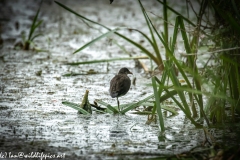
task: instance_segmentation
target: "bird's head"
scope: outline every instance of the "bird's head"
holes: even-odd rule
[[[128,68],[124,67],[125,68],[121,68],[118,73],[119,74],[131,74],[133,73],[129,71]]]

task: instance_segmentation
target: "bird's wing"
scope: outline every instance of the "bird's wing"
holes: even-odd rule
[[[129,89],[130,85],[130,81],[129,77],[125,76],[121,76],[117,75],[111,80],[110,85],[110,93],[113,98],[116,97],[122,96],[122,95],[126,94]]]

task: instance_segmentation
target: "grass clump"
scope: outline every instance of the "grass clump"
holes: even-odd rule
[[[154,102],[152,114],[158,114],[161,131],[165,130],[160,103],[163,96],[171,98],[184,113],[189,120],[197,127],[203,126],[203,121],[209,126],[216,121],[223,122],[226,111],[224,107],[228,104],[231,105],[231,115],[235,120],[235,113],[240,113],[239,103],[240,82],[239,75],[240,71],[239,60],[239,50],[224,51],[216,57],[217,64],[211,68],[206,67],[202,69],[206,72],[210,72],[212,76],[205,76],[197,66],[198,56],[201,46],[201,35],[214,42],[215,49],[220,46],[223,50],[235,47],[239,47],[239,41],[233,35],[240,35],[239,8],[234,6],[239,6],[239,2],[231,1],[232,7],[232,11],[225,14],[224,5],[214,1],[209,2],[208,0],[199,1],[199,10],[196,12],[190,0],[186,5],[188,13],[190,7],[195,15],[196,21],[190,20],[188,16],[181,14],[172,7],[168,5],[167,0],[157,0],[158,3],[162,5],[163,18],[159,19],[163,21],[163,31],[159,30],[154,24],[148,13],[142,4],[141,0],[137,0],[150,33],[148,34],[136,29],[130,29],[141,35],[149,43],[152,48],[153,52],[151,52],[141,44],[118,32],[124,28],[118,28],[112,29],[102,24],[91,20],[59,2],[54,1],[60,6],[83,20],[104,28],[108,31],[89,42],[75,51],[74,54],[81,51],[85,48],[112,34],[123,39],[130,44],[137,48],[154,62],[154,64],[162,74],[160,80],[156,75],[152,75],[152,84],[154,94],[134,104],[130,104],[120,112],[124,113],[149,100],[154,97]],[[181,62],[176,58],[175,51],[178,40],[183,40],[184,49],[186,53],[186,62]],[[214,27],[209,19],[215,13],[219,18],[221,16],[223,23],[217,27],[217,22]],[[173,31],[169,30],[169,13],[174,14],[175,18]],[[164,46],[166,60],[163,60],[160,50],[160,44]],[[209,93],[203,89],[206,84],[210,85],[213,89]],[[181,85],[178,78],[178,72],[186,83],[185,85]],[[227,35],[225,29],[221,29],[222,24],[227,25]],[[107,105],[113,113],[119,112]],[[225,41],[228,37],[232,37],[231,42]],[[185,28],[192,28],[193,32],[191,33]],[[204,98],[207,98],[207,103],[204,103]],[[196,118],[200,118],[201,121],[197,121]],[[211,28],[214,32],[210,33]],[[76,66],[81,63],[75,63]],[[206,61],[205,66],[208,66]]]
[[[36,31],[42,23],[44,21],[37,19],[39,18],[39,14],[42,2],[41,0],[40,5],[32,22],[31,26],[29,30],[29,32],[27,38],[24,32],[22,35],[22,43],[14,45],[16,46],[14,47],[19,46],[23,49],[26,50],[30,50],[31,43],[32,44],[34,44],[34,40],[38,37],[42,35],[41,33],[36,33]]]

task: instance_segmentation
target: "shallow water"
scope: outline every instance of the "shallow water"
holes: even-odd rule
[[[37,8],[36,1],[28,1],[24,2],[15,0],[16,1],[2,1],[0,6],[4,9],[3,16],[9,18],[6,23],[2,24],[2,36],[4,43],[1,49],[0,65],[1,69],[0,78],[1,95],[0,100],[0,154],[9,160],[11,151],[14,160],[14,154],[22,152],[26,155],[32,152],[57,155],[67,159],[88,159],[147,158],[182,153],[200,145],[204,139],[203,131],[194,127],[184,116],[181,112],[175,117],[165,118],[166,131],[164,136],[160,136],[158,123],[146,124],[147,116],[134,114],[130,112],[124,115],[99,114],[95,112],[90,116],[78,115],[77,111],[61,104],[65,100],[76,103],[81,103],[85,90],[89,90],[89,100],[91,104],[97,98],[116,106],[116,100],[110,97],[108,91],[110,80],[123,65],[127,67],[135,74],[129,78],[137,78],[136,86],[132,86],[128,94],[120,98],[120,104],[136,102],[152,94],[152,88],[145,85],[151,82],[143,70],[136,67],[134,61],[124,61],[76,66],[65,65],[66,62],[72,62],[119,57],[129,57],[120,48],[110,42],[112,37],[104,39],[75,55],[71,54],[82,45],[105,31],[101,29],[91,29],[79,19],[59,7],[52,1],[44,2],[41,10],[40,19],[44,20],[40,29],[43,34],[35,42],[35,47],[47,52],[26,51],[14,49],[14,45],[22,39],[20,35],[23,30],[27,32]],[[144,21],[137,2],[123,1],[114,1],[113,6],[99,0],[97,1],[61,1],[79,12],[108,26],[126,26],[148,30],[144,26]],[[134,57],[142,54],[120,39],[118,43],[125,46]],[[150,11],[157,12],[156,2],[143,3]],[[141,37],[124,29],[122,32],[140,41]],[[214,134],[221,141],[222,130],[212,129]],[[70,72],[77,73],[82,73],[82,75],[67,77],[61,76]],[[85,74],[90,70],[98,71],[98,74],[89,75]],[[14,16],[7,17],[10,11]],[[19,23],[19,28],[15,26]],[[232,134],[233,138],[237,135]],[[125,2],[132,4],[127,5]]]

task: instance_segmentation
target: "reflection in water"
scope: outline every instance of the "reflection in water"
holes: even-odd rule
[[[114,119],[114,121],[111,128],[110,127],[109,136],[111,140],[120,139],[129,139],[129,136],[127,132],[128,128],[125,127],[129,126],[128,127],[130,126],[127,124],[126,125],[127,121],[123,121],[125,120],[123,118],[127,116],[121,115],[115,115],[116,119],[115,121]]]

